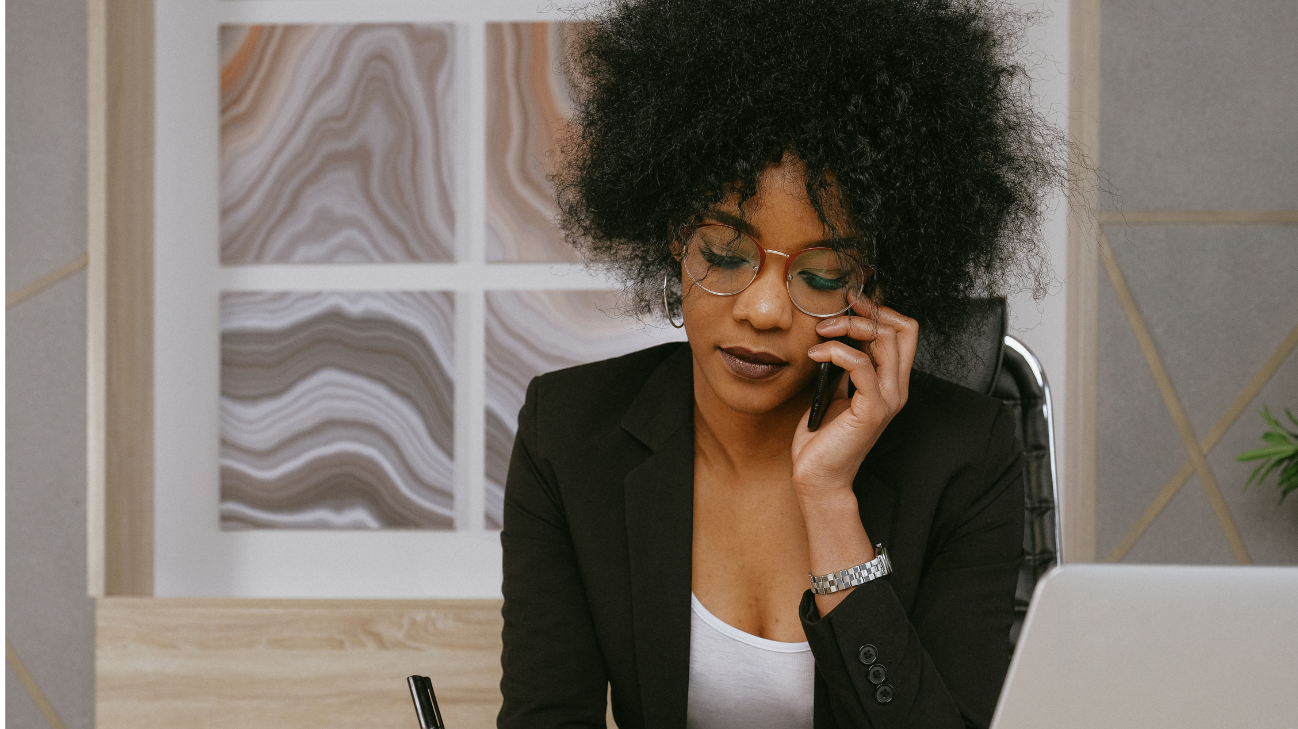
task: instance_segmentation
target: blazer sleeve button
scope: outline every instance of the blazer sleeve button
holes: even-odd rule
[[[886,679],[886,668],[880,664],[876,664],[871,666],[868,672],[868,678],[871,683],[877,685],[882,684]]]
[[[890,702],[893,699],[894,691],[892,686],[885,684],[879,686],[875,695],[876,701],[881,704],[885,704]]]
[[[878,658],[878,652],[876,647],[871,644],[865,644],[859,650],[859,658],[860,662],[868,666],[876,662]]]

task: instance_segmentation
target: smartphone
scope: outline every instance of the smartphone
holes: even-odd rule
[[[425,676],[413,675],[406,678],[414,703],[420,729],[445,729],[430,678]]]
[[[830,362],[822,362],[817,370],[814,385],[813,399],[808,420],[808,430],[815,432],[820,426],[831,401],[840,376],[843,372],[842,368]],[[835,338],[831,341],[839,341],[850,345],[850,341],[846,336]]]

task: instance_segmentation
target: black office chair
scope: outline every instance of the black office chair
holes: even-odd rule
[[[1036,582],[1052,567],[1060,563],[1058,543],[1057,484],[1050,392],[1041,363],[1025,345],[1007,333],[1007,308],[1004,298],[977,299],[975,316],[961,342],[971,356],[960,362],[939,366],[933,365],[929,347],[922,338],[916,360],[916,368],[1004,400],[1014,408],[1017,424],[1017,434],[1026,456],[1024,477],[1025,507],[1024,560],[1021,566],[1015,601],[1015,616],[1010,635],[1010,652],[1014,650]]]

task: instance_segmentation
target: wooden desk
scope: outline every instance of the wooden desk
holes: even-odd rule
[[[492,728],[502,700],[499,694],[501,637],[500,601],[489,600],[270,600],[130,598],[99,598],[96,613],[96,721],[99,729],[183,729],[189,727],[227,727],[243,729],[318,729],[325,726],[408,729],[418,726],[404,677],[415,673],[431,676],[447,724],[454,729]]]

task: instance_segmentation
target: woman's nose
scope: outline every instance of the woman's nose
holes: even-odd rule
[[[761,330],[774,328],[787,329],[793,324],[792,306],[783,277],[783,259],[774,259],[768,258],[755,280],[741,292],[734,297],[733,312],[736,320],[749,322],[754,328]]]

